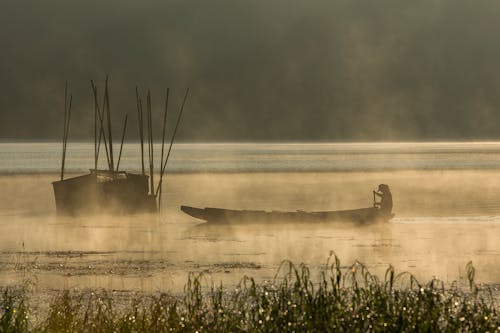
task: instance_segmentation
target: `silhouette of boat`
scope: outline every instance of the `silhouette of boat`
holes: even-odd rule
[[[386,222],[393,218],[392,209],[392,197],[389,189],[387,185],[381,184],[378,188],[383,190],[382,195],[374,191],[374,203],[373,207],[348,210],[307,212],[308,211],[274,211],[252,210],[237,210],[218,208],[199,208],[187,206],[181,206],[181,210],[185,213],[191,216],[209,223],[273,223],[280,222],[303,223],[320,222],[324,223],[335,222],[350,222],[364,224],[378,222]],[[382,196],[382,202],[376,202],[375,195]]]
[[[142,173],[138,174],[119,170],[121,156],[123,147],[128,116],[125,117],[118,160],[116,165],[113,154],[113,142],[108,86],[108,79],[106,79],[103,104],[99,105],[96,86],[91,82],[94,95],[94,167],[88,174],[64,179],[65,162],[68,137],[72,98],[67,99],[67,85],[65,93],[65,106],[62,162],[60,180],[52,182],[56,206],[57,215],[86,215],[104,212],[122,214],[147,213],[155,213],[159,209],[162,192],[162,180],[189,90],[187,88],[167,154],[164,154],[164,149],[168,100],[168,89],[165,104],[160,169],[160,179],[156,187],[154,181],[154,162],[151,99],[149,91],[147,97],[146,121],[147,125],[147,144],[149,159],[149,175],[146,174],[144,159],[144,131],[142,102],[137,87],[136,89],[139,135],[140,141]],[[104,149],[109,169],[98,169],[98,159]]]
[[[157,210],[156,201],[156,195],[149,193],[149,176],[147,175],[129,173],[124,171],[114,172],[107,170],[90,170],[89,174],[68,178],[58,181],[52,182],[53,186],[57,213],[67,215],[75,215],[92,214],[103,212],[123,214],[140,213],[152,213]]]
[[[308,212],[304,211],[289,212],[285,211],[240,210],[235,210],[219,208],[198,208],[187,206],[181,206],[181,210],[185,213],[191,216],[209,223],[269,223],[282,222],[300,223],[321,222],[325,223],[330,222],[351,222],[363,224],[368,223],[389,221],[394,215],[390,214],[382,213],[380,209],[373,207],[349,210]]]

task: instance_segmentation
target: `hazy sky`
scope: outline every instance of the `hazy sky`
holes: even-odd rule
[[[60,139],[62,128],[64,81],[70,80],[74,99],[70,138],[87,138],[92,129],[93,105],[89,81],[94,78],[101,86],[107,73],[111,78],[111,101],[116,137],[125,113],[129,113],[129,139],[136,138],[135,84],[152,91],[156,124],[160,123],[165,88],[172,87],[176,109],[187,86],[192,89],[179,137],[186,140],[363,140],[500,139],[500,1],[432,0],[413,1],[391,0],[283,0],[140,1],[136,0],[98,1],[4,0],[0,5],[0,138],[19,138]]]

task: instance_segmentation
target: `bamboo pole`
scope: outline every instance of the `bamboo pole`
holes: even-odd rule
[[[126,114],[124,122],[124,126],[123,129],[121,143],[120,148],[119,155],[116,168],[116,172],[118,172],[121,158],[123,145],[124,144],[124,140],[126,131],[127,124],[128,114]]]
[[[64,178],[64,167],[66,160],[66,152],[68,143],[69,127],[69,121],[71,117],[71,107],[73,99],[73,95],[69,95],[69,104],[67,113],[67,117],[65,117],[64,131],[63,148],[63,153],[61,171],[61,180],[65,179]]]
[[[69,128],[71,112],[72,104],[72,95],[70,95],[69,102],[69,107],[68,105],[67,98],[68,84],[66,80],[65,89],[65,107],[64,105],[65,110],[63,134],[63,144],[62,159],[61,170],[60,179],[63,180],[64,178],[65,160],[67,148],[67,143],[69,132]]]
[[[136,99],[137,103],[138,119],[138,124],[140,141],[141,155],[142,175],[145,175],[144,154],[144,142],[143,125],[142,104],[142,103],[139,97],[138,87],[136,85]]]
[[[148,91],[147,100],[147,106],[148,128],[148,136],[149,156],[150,178],[150,191],[152,195],[154,192],[154,159],[153,140],[152,123],[151,100],[151,96],[150,91]]]
[[[167,88],[166,94],[165,105],[163,121],[162,140],[161,152],[160,167],[162,166],[164,155],[164,148],[166,129],[166,123],[168,110],[169,92],[169,88]]]
[[[98,160],[98,148],[97,139],[98,141],[97,132],[97,126],[98,128],[97,121],[97,111],[98,105],[97,100],[98,99],[94,98],[94,170],[97,170]],[[94,86],[92,81],[91,79],[91,84],[93,93],[95,98],[96,92],[95,94]]]
[[[166,129],[167,114],[168,110],[169,92],[169,88],[167,88],[165,101],[165,105],[163,121],[162,140],[161,152],[160,165],[160,170],[161,168],[163,163],[164,155],[164,148]],[[160,213],[161,207],[162,188],[161,183],[162,179],[162,175],[160,174],[159,188],[158,205],[158,210]],[[161,169],[160,172],[161,174]]]
[[[163,177],[167,164],[171,151],[175,138],[181,119],[186,101],[188,96],[189,90],[189,88],[187,88],[182,104],[180,110],[171,140],[168,152],[164,162],[162,160],[162,163],[160,175],[160,181],[157,188],[156,193],[157,195],[161,186]]]
[[[72,95],[70,94],[68,110],[68,113],[66,127],[65,134],[66,132],[64,148],[63,166],[62,168],[64,173],[65,160],[67,149],[68,136],[69,136],[70,121],[72,106]]]
[[[68,115],[66,127],[65,147],[65,153],[67,149],[67,144],[69,133],[70,120],[72,107],[72,95],[70,94],[69,104],[68,109]]]
[[[98,114],[100,122],[100,135],[98,145],[98,152],[100,152],[100,144],[101,138],[102,138],[105,148],[106,156],[108,167],[109,169],[110,163],[110,158],[109,154],[107,141],[104,128],[104,107]]]
[[[107,119],[108,131],[109,152],[110,160],[110,171],[114,173],[114,160],[113,153],[112,132],[111,120],[110,107],[109,96],[108,81],[108,77],[106,78],[105,89],[105,95]]]
[[[105,112],[106,96],[105,91],[104,89],[103,94],[102,105],[99,116],[100,118],[100,124],[102,136],[103,140],[105,144],[106,157],[107,159],[108,169],[112,168],[111,167],[108,144],[108,142],[106,138],[105,119]],[[107,78],[106,76],[105,86],[107,86]]]
[[[101,140],[105,141],[104,142],[105,149],[108,166],[109,169],[110,165],[110,160],[108,150],[106,137],[104,129],[104,106],[105,100],[103,96],[103,107],[102,112],[99,106],[97,92],[97,88],[94,83],[95,82],[91,81],[92,88],[94,95],[95,104],[97,105],[97,113],[99,121],[99,128],[100,128],[99,132],[99,136],[97,150],[97,159],[99,158],[100,152]],[[97,166],[96,169],[97,171]]]
[[[65,153],[65,149],[66,145],[65,140],[66,136],[66,132],[67,112],[67,97],[68,83],[66,80],[65,84],[64,101],[64,118],[63,127],[62,148],[62,156],[61,165],[60,180],[63,180],[64,174]]]

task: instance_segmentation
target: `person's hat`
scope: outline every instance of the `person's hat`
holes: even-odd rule
[[[378,190],[382,192],[389,190],[389,186],[385,184],[381,184],[378,186]]]

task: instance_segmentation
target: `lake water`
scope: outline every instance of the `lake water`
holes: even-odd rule
[[[66,219],[56,217],[51,182],[58,179],[62,146],[57,143],[3,143],[0,148],[0,285],[14,284],[27,279],[36,280],[36,290],[41,293],[60,288],[103,288],[111,290],[155,292],[181,290],[189,272],[205,272],[212,280],[234,285],[246,274],[261,280],[272,279],[283,258],[306,264],[318,271],[332,251],[336,252],[346,267],[358,259],[381,277],[390,263],[399,271],[407,271],[424,281],[435,276],[447,282],[464,280],[466,263],[472,261],[477,270],[477,280],[498,287],[500,280],[500,142],[462,143],[340,143],[178,144],[174,146],[168,168],[161,214],[153,219],[141,216],[127,217],[106,216]],[[180,205],[273,210],[329,210],[367,207],[372,204],[372,191],[380,183],[390,184],[393,193],[395,218],[387,224],[362,227],[351,225],[300,225],[209,227],[178,210]],[[85,172],[94,165],[92,144],[69,142],[66,172],[73,174]],[[129,144],[125,146],[120,167],[128,171],[140,171],[139,144]],[[161,147],[155,146],[158,161]]]
[[[174,144],[168,166],[169,172],[288,172],[295,171],[318,172],[347,171],[419,170],[430,170],[449,169],[456,170],[471,169],[479,170],[500,168],[500,142],[434,142],[430,143],[261,143],[191,144],[186,143]],[[61,164],[62,147],[60,143],[0,143],[0,173],[57,173]],[[68,146],[66,168],[67,172],[85,172],[94,167],[94,143],[70,142]],[[136,143],[125,143],[120,164],[122,170],[137,171],[141,169],[140,145]],[[159,165],[161,145],[154,145],[155,165]],[[103,149],[100,156],[100,167],[105,167],[106,157]],[[114,146],[114,155],[116,161],[120,147]],[[146,169],[148,164],[146,147],[145,156]]]

